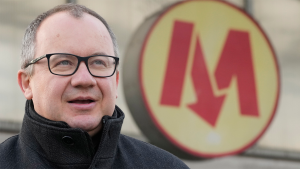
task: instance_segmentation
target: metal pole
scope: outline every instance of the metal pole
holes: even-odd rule
[[[77,3],[77,0],[66,0],[66,3]]]
[[[253,16],[253,0],[244,0],[244,9],[249,15]]]

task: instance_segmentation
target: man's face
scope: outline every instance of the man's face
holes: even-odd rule
[[[68,76],[60,76],[51,74],[48,68],[47,59],[43,59],[34,64],[34,74],[29,80],[29,85],[24,94],[28,100],[32,99],[37,113],[48,119],[56,121],[63,121],[73,128],[80,128],[86,131],[92,136],[101,129],[101,120],[104,115],[112,115],[114,109],[117,96],[117,89],[119,77],[118,71],[113,76],[104,78],[94,77],[89,73],[85,64],[81,62],[77,71],[74,75]],[[114,56],[113,44],[109,34],[103,23],[96,18],[88,14],[84,14],[82,18],[75,18],[66,12],[59,12],[44,20],[38,29],[36,39],[36,44],[35,58],[45,54],[56,53],[69,53],[84,57],[96,54],[102,54]]]

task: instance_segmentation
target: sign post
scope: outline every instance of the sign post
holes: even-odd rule
[[[222,1],[200,0],[194,0],[177,3],[147,19],[140,27],[133,37],[126,54],[123,69],[124,74],[123,78],[125,95],[129,108],[137,124],[151,142],[171,152],[180,157],[189,159],[218,157],[240,153],[254,144],[263,134],[272,120],[277,106],[279,94],[279,72],[275,53],[267,37],[258,24],[248,15],[236,7]]]

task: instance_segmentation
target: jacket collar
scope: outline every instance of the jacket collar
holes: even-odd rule
[[[95,162],[95,160],[113,158],[115,154],[123,121],[124,117],[124,113],[116,106],[112,116],[104,116],[102,119],[102,132],[99,145],[97,150],[95,150],[91,138],[88,133],[78,128],[70,128],[67,123],[63,122],[52,121],[37,114],[34,109],[33,102],[27,99],[25,111],[20,137],[21,141],[45,158],[49,161],[57,165],[90,164]]]

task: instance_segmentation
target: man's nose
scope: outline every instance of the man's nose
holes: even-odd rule
[[[89,72],[87,67],[84,62],[81,62],[76,72],[72,75],[71,84],[72,86],[77,87],[91,87],[95,85],[96,85],[96,80]]]

